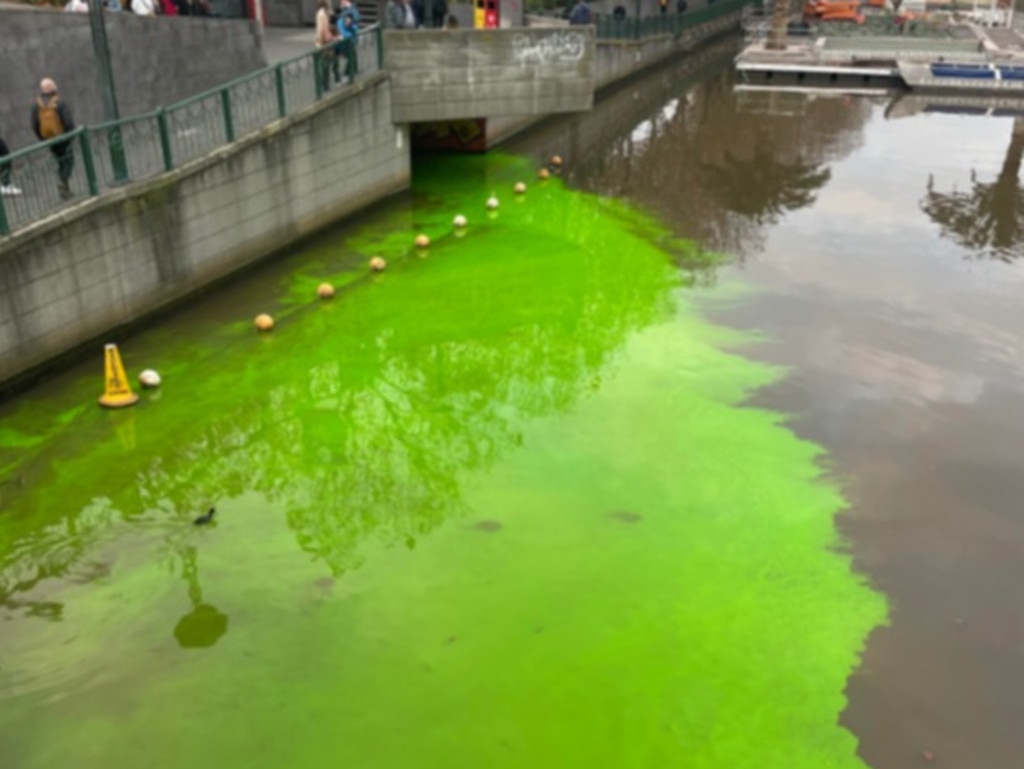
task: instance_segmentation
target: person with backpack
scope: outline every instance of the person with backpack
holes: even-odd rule
[[[40,83],[40,93],[33,105],[31,113],[31,127],[40,141],[48,141],[70,132],[75,128],[70,109],[59,95],[55,81],[45,77]],[[69,184],[74,165],[74,154],[71,140],[52,142],[50,149],[57,161],[59,182],[58,189],[62,198],[69,198],[72,194]]]
[[[330,7],[328,0],[318,0],[317,4],[318,8],[315,19],[315,37],[314,41],[317,52],[316,59],[317,76],[321,82],[321,90],[328,91],[332,73],[336,82],[340,82],[340,72],[336,48],[339,38],[332,25]]]

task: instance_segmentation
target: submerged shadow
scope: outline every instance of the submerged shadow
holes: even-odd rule
[[[202,592],[198,576],[197,550],[190,545],[182,553],[183,570],[182,575],[188,584],[188,593],[193,608],[178,621],[173,632],[175,638],[181,648],[203,648],[213,646],[228,630],[228,616],[213,606],[202,601]]]

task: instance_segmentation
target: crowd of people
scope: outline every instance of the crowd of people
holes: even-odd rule
[[[65,12],[78,13],[89,13],[89,2],[100,2],[103,8],[108,11],[115,12],[127,11],[140,16],[211,16],[211,8],[207,0],[122,0],[76,0],[69,0],[64,7]]]

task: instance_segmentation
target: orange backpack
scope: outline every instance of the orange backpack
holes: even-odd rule
[[[65,128],[58,111],[59,97],[53,96],[48,103],[45,103],[42,96],[37,98],[37,108],[39,132],[41,138],[45,140],[50,139],[65,133]]]

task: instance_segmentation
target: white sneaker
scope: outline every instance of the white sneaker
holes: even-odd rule
[[[4,185],[0,187],[0,194],[8,196],[15,196],[22,195],[22,190],[14,185]]]

